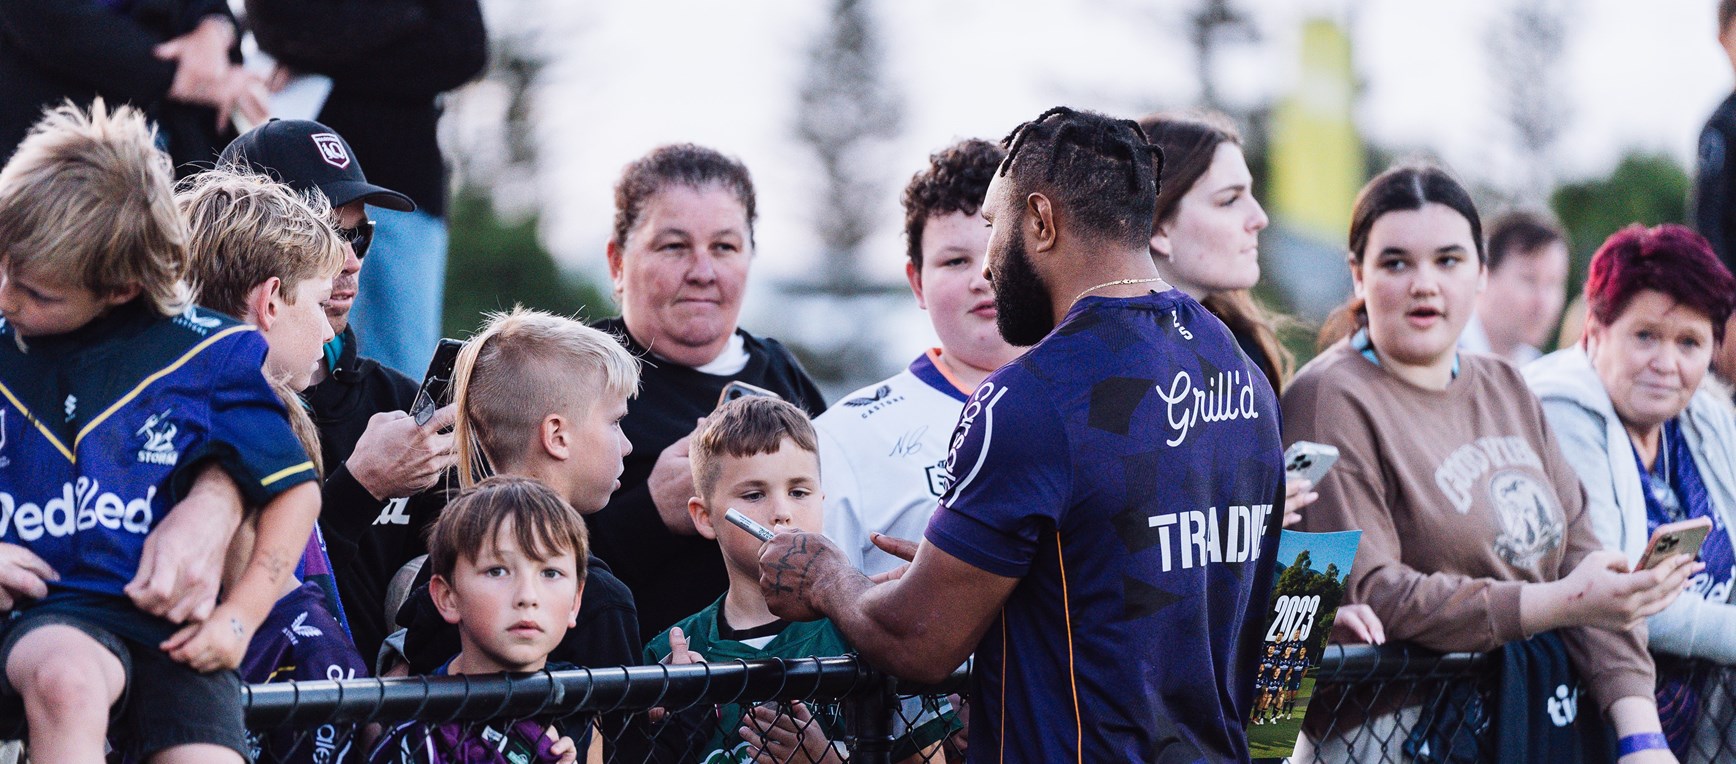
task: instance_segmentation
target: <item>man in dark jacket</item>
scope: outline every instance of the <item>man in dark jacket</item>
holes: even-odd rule
[[[478,0],[246,0],[249,23],[262,49],[292,71],[316,73],[332,78],[332,90],[317,118],[349,139],[378,182],[403,192],[416,202],[417,210],[379,213],[374,263],[364,275],[353,319],[383,365],[415,375],[426,367],[439,336],[447,248],[445,167],[435,133],[440,114],[439,95],[477,77],[487,62],[487,38]]]
[[[402,374],[361,355],[357,333],[349,326],[349,308],[358,291],[358,273],[370,247],[372,222],[366,219],[368,206],[402,210],[415,208],[409,197],[369,182],[345,139],[326,125],[306,120],[274,120],[249,131],[223,151],[224,162],[242,164],[279,179],[298,190],[327,196],[352,252],[335,282],[325,310],[337,336],[327,346],[321,377],[305,396],[320,434],[324,462],[328,467],[320,519],[345,612],[358,650],[371,661],[392,626],[383,606],[387,587],[400,565],[425,552],[420,531],[431,521],[441,502],[416,498],[453,464],[451,435],[440,433],[454,421],[450,405],[421,425],[409,413],[418,385]]]
[[[141,109],[154,123],[181,176],[197,170],[189,162],[212,163],[228,129],[228,112],[238,103],[250,119],[263,119],[264,107],[259,91],[239,65],[234,19],[225,0],[5,0],[0,3],[0,162],[10,155],[45,108],[69,99],[83,108],[100,96],[112,106],[127,103]]]
[[[1736,146],[1736,94],[1732,94],[1722,102],[1709,119],[1700,136],[1697,163],[1697,176],[1693,195],[1695,228],[1707,239],[1726,266],[1736,271],[1736,166],[1730,153]],[[1732,69],[1736,71],[1736,0],[1720,0],[1718,7],[1718,39],[1730,61]]]

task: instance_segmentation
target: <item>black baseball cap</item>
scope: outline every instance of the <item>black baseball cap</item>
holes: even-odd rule
[[[220,157],[222,164],[239,166],[269,175],[304,193],[314,189],[320,191],[334,209],[357,200],[388,209],[407,212],[415,209],[415,203],[406,195],[368,182],[348,143],[332,129],[316,121],[273,119],[241,135],[224,149]]]

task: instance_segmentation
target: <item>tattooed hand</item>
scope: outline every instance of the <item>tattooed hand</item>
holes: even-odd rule
[[[825,617],[821,606],[830,595],[827,587],[839,575],[854,572],[838,548],[821,534],[805,532],[780,533],[760,548],[760,583],[763,594],[772,613],[784,619],[799,621],[810,621]]]

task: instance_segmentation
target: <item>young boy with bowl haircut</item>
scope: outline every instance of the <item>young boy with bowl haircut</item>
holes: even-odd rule
[[[485,479],[449,504],[430,530],[428,566],[433,570],[430,591],[442,617],[460,630],[461,651],[433,675],[522,673],[570,667],[549,662],[548,657],[576,621],[585,578],[588,549],[586,526],[577,511],[547,486],[530,478],[501,476]],[[516,720],[505,726],[496,721],[483,724],[406,722],[390,730],[370,754],[370,761],[403,764],[444,764],[448,762],[515,764],[574,762],[579,747],[555,727],[531,720]]]
[[[654,639],[646,648],[647,659],[672,663],[840,656],[853,651],[829,621],[788,622],[771,615],[759,587],[759,539],[724,520],[731,507],[773,531],[819,531],[824,510],[815,431],[806,414],[784,400],[751,395],[722,405],[707,418],[689,448],[697,495],[689,500],[688,510],[700,535],[720,544],[730,584],[723,598]],[[748,708],[732,703],[722,708],[711,737],[688,751],[687,756],[706,763],[758,761],[764,755],[778,762],[843,761],[842,749],[830,741],[842,737],[842,721],[834,709],[812,708],[796,700],[787,704],[764,704]],[[958,725],[949,708],[936,700],[909,700],[903,719],[914,720],[895,745],[893,760],[919,759]]]

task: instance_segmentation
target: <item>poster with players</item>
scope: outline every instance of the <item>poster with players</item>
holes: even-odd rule
[[[1361,531],[1311,533],[1283,530],[1280,537],[1276,573],[1255,682],[1249,732],[1250,752],[1253,758],[1284,758],[1293,752],[1313,690],[1315,676],[1352,566]]]

